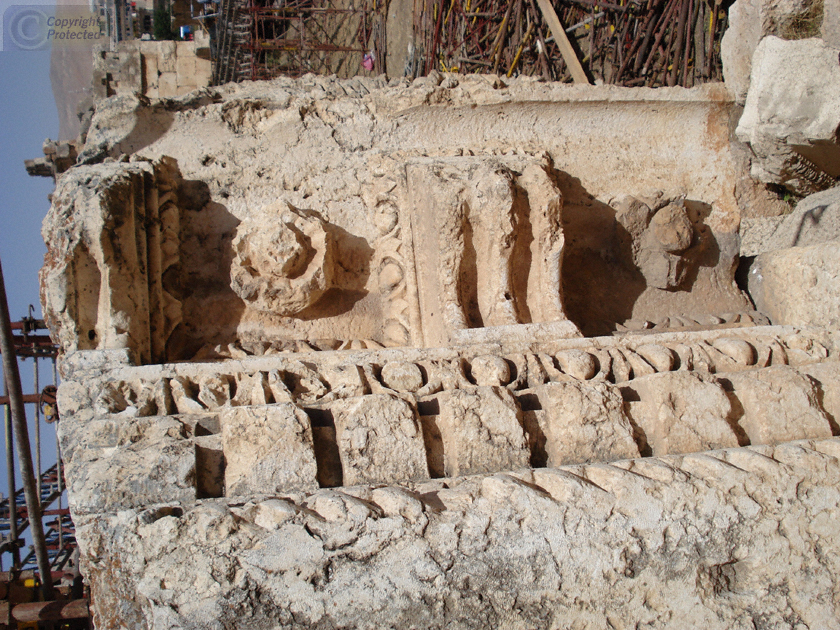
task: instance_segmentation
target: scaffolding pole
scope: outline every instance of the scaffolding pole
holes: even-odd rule
[[[4,402],[5,449],[7,469],[7,477],[9,492],[8,498],[9,520],[9,531],[7,543],[13,557],[12,565],[17,566],[20,562],[20,553],[18,543],[19,532],[18,531],[16,493],[16,485],[13,448],[13,431],[10,406]],[[8,399],[8,385],[4,382],[4,393]]]
[[[13,429],[17,436],[15,442],[23,484],[31,530],[42,586],[44,600],[53,600],[53,588],[51,571],[42,524],[40,500],[37,493],[31,454],[29,446],[28,428],[26,420],[19,372],[13,339],[2,267],[0,262],[0,349],[2,356],[4,375],[9,395]],[[16,518],[15,514],[10,514],[10,518]]]

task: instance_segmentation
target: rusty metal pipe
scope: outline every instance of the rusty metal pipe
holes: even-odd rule
[[[41,577],[44,600],[53,599],[53,586],[44,533],[42,528],[40,499],[37,495],[28,432],[17,360],[12,338],[11,325],[1,263],[0,265],[0,346],[2,353],[4,376],[8,387],[13,428],[17,438],[14,442],[16,447],[38,567]]]
[[[9,505],[9,519],[10,527],[8,539],[11,545],[12,557],[12,567],[15,568],[20,564],[20,555],[17,543],[19,537],[17,517],[17,504],[13,444],[13,430],[11,416],[11,412],[8,406],[4,406],[5,448],[7,472],[7,477],[9,493],[8,501]],[[4,398],[8,400],[8,386],[4,384],[4,390],[7,394]]]
[[[30,403],[38,404],[41,400],[40,394],[22,394],[22,399],[25,404]],[[10,404],[10,399],[8,395],[4,396],[0,396],[0,405],[4,406]]]
[[[35,602],[16,605],[11,611],[13,619],[20,623],[33,623],[49,621],[57,621],[88,618],[90,616],[88,602],[85,598],[79,600]]]
[[[34,406],[35,412],[35,421],[34,425],[35,431],[35,456],[36,488],[39,501],[42,495],[42,487],[41,477],[42,473],[41,452],[41,439],[40,428],[41,430],[40,404],[36,403]],[[34,391],[40,393],[39,366],[37,357],[33,357],[33,371]]]
[[[57,487],[59,495],[58,500],[58,509],[62,509],[63,480],[62,465],[62,458],[61,449],[58,431],[58,425],[54,425],[55,435],[56,457],[57,483]],[[53,355],[52,360],[53,384],[57,389],[58,385],[58,376],[56,359]],[[60,547],[63,547],[63,530],[61,517],[59,518],[58,539]]]

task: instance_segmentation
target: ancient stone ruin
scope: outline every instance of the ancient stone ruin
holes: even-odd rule
[[[62,347],[61,432],[70,496],[97,628],[837,628],[840,608],[840,407],[837,140],[823,131],[840,123],[838,49],[823,40],[785,41],[768,36],[759,43],[743,111],[725,84],[660,89],[578,86],[474,75],[434,74],[418,79],[306,77],[211,87],[166,100],[121,93],[99,102],[76,165],[60,175],[43,231],[49,250],[41,278],[45,316]],[[784,80],[821,86],[802,116],[779,116],[794,105],[768,96],[780,88],[763,72],[770,54],[807,45],[836,64],[817,76],[783,65],[797,56],[782,54],[773,71]],[[817,193],[787,216],[775,216],[784,203],[764,184]],[[780,120],[798,128],[798,135],[780,132]]]

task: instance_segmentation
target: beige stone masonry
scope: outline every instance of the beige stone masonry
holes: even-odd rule
[[[299,409],[287,402],[268,406],[239,407],[223,413],[220,418],[222,440],[225,462],[225,488],[227,496],[238,496],[260,493],[286,492],[292,490],[310,490],[316,488],[316,463],[313,450],[312,431],[307,416]]]
[[[58,425],[76,531],[96,628],[654,628],[838,628],[840,476],[837,300],[831,243],[761,254],[747,270],[741,218],[771,215],[779,209],[752,207],[776,194],[749,179],[748,153],[731,138],[739,110],[723,85],[655,90],[552,84],[533,79],[433,73],[420,79],[304,77],[210,87],[206,43],[135,43],[97,61],[103,88],[83,146],[60,174],[42,232],[49,247],[41,279],[43,313],[61,350]],[[815,118],[792,116],[810,103],[752,93],[740,129],[750,128],[753,169],[768,167],[775,124],[807,128]],[[802,139],[834,144],[829,91],[813,102],[822,127]],[[785,180],[823,184],[803,145]],[[820,43],[784,42],[804,55]],[[803,63],[795,85],[814,82]],[[757,67],[777,67],[767,53]]]
[[[335,430],[343,477],[343,485],[359,485],[368,483],[385,482],[392,479],[411,480],[427,478],[429,474],[422,432],[416,410],[404,400],[396,396],[376,394],[368,396],[346,399],[331,407],[335,425]]]

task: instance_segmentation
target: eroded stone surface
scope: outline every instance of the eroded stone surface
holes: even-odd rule
[[[317,488],[316,475],[317,467],[314,454],[311,428],[308,417],[302,410],[289,403],[281,403],[276,405],[241,407],[227,410],[221,414],[221,431],[226,465],[225,472],[226,496],[245,496],[257,493],[287,492],[293,490],[310,490]]]
[[[69,348],[130,348],[143,361],[226,358],[265,344],[300,349],[441,345],[499,340],[519,333],[503,326],[529,324],[522,338],[606,334],[627,319],[746,311],[750,307],[731,277],[739,211],[733,189],[746,174],[728,150],[728,115],[724,92],[712,85],[689,90],[624,90],[542,84],[523,78],[502,85],[486,77],[466,76],[436,84],[363,78],[344,81],[320,77],[225,86],[151,103],[125,93],[100,101],[77,166],[64,173],[43,233],[53,251],[44,284],[47,317],[77,334],[61,342]],[[161,256],[175,256],[170,267],[150,269],[163,286],[149,294],[160,320],[145,321],[141,290],[135,306],[119,309],[119,329],[148,330],[156,345],[149,354],[139,333],[97,333],[91,319],[109,323],[95,295],[104,267],[97,243],[101,215],[153,204],[150,191],[112,186],[168,156],[176,160],[179,183],[167,192],[167,240]],[[709,241],[697,260],[679,263],[665,250],[649,270],[651,286],[617,247],[611,199],[627,194],[647,199],[684,200],[695,232]],[[265,244],[284,239],[266,218],[274,207],[293,208],[315,232],[303,229],[286,246],[290,257],[274,271],[263,267]],[[70,254],[59,247],[69,207],[76,207],[74,231],[89,233],[94,264],[80,285],[62,266]],[[432,225],[433,247],[427,251],[418,204],[424,198],[440,198]],[[458,173],[457,182],[434,176],[421,186],[416,173],[437,164]],[[456,318],[441,328],[435,322],[443,313],[431,302],[442,296]],[[138,238],[117,231],[108,236],[129,251]],[[279,300],[267,299],[265,278],[285,287]],[[108,279],[134,274],[130,265],[115,262]],[[441,275],[455,293],[424,286]],[[616,141],[630,130],[635,139],[615,155]],[[119,305],[113,281],[101,294]],[[500,111],[512,124],[487,127]],[[78,212],[98,194],[100,209]],[[464,218],[465,233],[459,238],[458,217]]]
[[[478,477],[414,487],[390,487],[291,496],[276,505],[263,502],[229,505],[223,501],[80,517],[76,525],[84,541],[82,566],[99,597],[94,621],[100,628],[135,627],[367,627],[485,628],[490,626],[569,627],[576,623],[602,628],[632,620],[657,628],[692,625],[723,629],[753,624],[758,606],[762,617],[779,626],[837,628],[834,599],[840,568],[836,555],[815,556],[814,547],[839,545],[836,523],[840,501],[840,447],[836,439],[627,461],[611,466],[578,466]],[[103,558],[121,556],[121,570],[112,572]]]
[[[548,466],[555,466],[630,458],[639,456],[639,449],[633,437],[633,429],[623,410],[624,401],[617,390],[602,383],[591,385],[571,382],[549,383],[536,389],[543,411],[543,420],[538,424],[545,436],[545,448]]]
[[[296,315],[315,302],[332,286],[335,245],[322,220],[312,213],[306,214],[291,206],[268,208],[264,214],[245,221],[237,229],[237,235],[232,244],[235,254],[231,276],[231,285],[236,294],[263,312],[285,315]]]
[[[814,245],[840,239],[840,186],[810,195],[798,203],[791,213],[783,217],[773,217],[744,219],[741,228],[742,237],[741,250],[742,256],[752,256],[781,249]]]
[[[821,244],[804,247],[796,247],[765,253],[758,256],[750,269],[749,276],[750,292],[758,308],[767,313],[773,323],[806,326],[816,322],[836,329],[840,322],[840,272],[837,265],[840,260],[840,239]]]
[[[478,387],[474,391],[456,390],[443,393],[437,397],[441,408],[438,424],[443,443],[444,470],[446,476],[453,476],[482,473],[497,470],[515,469],[527,466],[530,460],[526,437],[522,425],[521,414],[509,390],[497,387]]]
[[[642,451],[657,455],[687,453],[739,445],[738,435],[728,421],[731,411],[730,402],[722,386],[713,379],[686,372],[674,372],[643,377],[635,380],[624,388],[624,396],[628,403],[628,413],[644,434]]]
[[[832,431],[834,435],[840,434],[838,427],[840,420],[840,362],[825,362],[804,366],[799,372],[812,378],[817,384],[819,403],[832,425]]]
[[[775,446],[784,440],[826,438],[837,428],[834,371],[840,340],[827,310],[813,311],[807,328],[769,326],[734,282],[743,199],[761,199],[730,139],[732,104],[721,86],[659,91],[567,86],[493,77],[442,75],[415,81],[313,77],[223,86],[160,102],[125,93],[99,103],[77,165],[62,173],[44,232],[50,247],[43,277],[44,309],[63,348],[60,424],[75,517],[98,628],[450,627],[836,627],[839,448],[834,438]],[[791,127],[827,119],[828,90],[808,116],[782,122]],[[830,283],[827,262],[803,258],[800,272]],[[770,132],[763,118],[751,147],[760,158]],[[756,97],[764,114],[779,104]]]
[[[734,393],[732,416],[744,430],[751,444],[774,444],[802,438],[805,434],[815,437],[828,437],[832,435],[831,425],[819,402],[817,390],[813,381],[794,370],[780,365],[754,373],[726,375],[727,388]]]
[[[754,155],[751,171],[754,178],[767,183],[782,184],[798,194],[807,194],[833,187],[840,172],[840,148],[836,134],[840,119],[840,66],[838,60],[839,49],[817,38],[788,41],[769,35],[760,41],[753,57],[750,86],[743,113],[736,131],[738,139],[749,144]],[[813,95],[803,101],[802,94]]]
[[[182,423],[171,417],[118,418],[73,424],[69,427],[63,427],[63,447],[70,506],[75,514],[87,514],[118,510],[161,502],[183,501],[190,502],[196,500],[196,455],[193,445],[186,439],[187,431]],[[80,432],[89,433],[90,438],[81,437]]]
[[[380,394],[348,399],[332,407],[337,441],[342,467],[344,485],[358,485],[399,479],[403,481],[427,478],[429,474],[422,434],[416,412],[410,405],[399,397]]]

